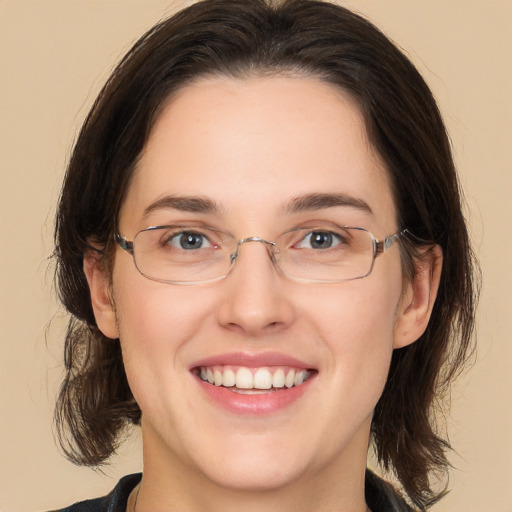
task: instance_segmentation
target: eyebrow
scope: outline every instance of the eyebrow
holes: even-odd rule
[[[372,210],[368,204],[364,200],[356,198],[346,194],[312,193],[296,197],[291,200],[285,208],[285,213],[294,213],[306,211],[312,211],[341,206],[354,208],[368,213],[373,214]]]
[[[157,210],[166,209],[172,209],[185,212],[217,214],[220,210],[216,202],[208,198],[199,196],[164,196],[150,204],[144,211],[144,217]]]
[[[369,205],[363,200],[344,194],[314,193],[294,197],[284,208],[284,213],[289,214],[342,206],[354,208],[371,214],[373,213]],[[144,211],[144,217],[155,211],[165,209],[171,209],[186,212],[209,214],[219,214],[220,208],[215,201],[209,198],[200,196],[172,196],[168,195],[160,198],[149,205]]]

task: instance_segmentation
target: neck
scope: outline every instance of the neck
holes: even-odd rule
[[[292,481],[275,486],[268,485],[257,487],[227,485],[222,480],[221,464],[219,464],[219,480],[199,471],[195,465],[184,464],[181,458],[170,452],[152,429],[145,426],[143,435],[144,445],[144,474],[139,488],[134,490],[131,499],[134,507],[127,509],[131,512],[165,511],[196,512],[237,512],[241,510],[245,512],[277,511],[282,512],[368,512],[364,497],[364,478],[365,474],[367,438],[363,438],[355,454],[352,446],[347,448],[347,453],[340,457],[326,468],[316,468],[301,475]]]

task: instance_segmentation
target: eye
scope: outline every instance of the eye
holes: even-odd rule
[[[180,232],[168,238],[167,245],[188,251],[202,249],[211,246],[210,242],[207,236],[201,233],[195,232]]]
[[[337,234],[330,231],[313,231],[307,234],[297,245],[298,248],[305,249],[313,249],[322,250],[329,249],[336,246],[341,244],[343,241],[340,235]]]

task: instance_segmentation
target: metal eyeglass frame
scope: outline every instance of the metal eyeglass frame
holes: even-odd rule
[[[364,228],[352,226],[341,226],[345,229],[353,229],[366,232],[370,235],[373,243],[373,256],[370,268],[366,274],[352,278],[333,280],[322,280],[289,276],[281,269],[275,257],[275,251],[268,251],[272,262],[281,274],[288,279],[297,282],[324,284],[337,283],[365,278],[372,272],[376,258],[390,248],[403,236],[410,232],[406,229],[385,237],[381,242],[368,230]],[[218,281],[223,279],[229,275],[239,255],[240,247],[244,244],[250,242],[256,242],[265,244],[270,247],[277,247],[276,243],[262,238],[258,236],[247,237],[237,241],[236,250],[230,257],[230,267],[227,273],[221,276],[205,280],[193,281],[180,281],[166,280],[152,277],[141,271],[137,264],[134,253],[134,241],[129,241],[122,235],[115,233],[114,240],[120,247],[131,255],[135,266],[139,273],[148,279],[158,282],[169,284],[187,285],[202,284]],[[169,228],[169,226],[164,225],[158,225],[145,228],[136,233],[134,240],[140,232]]]

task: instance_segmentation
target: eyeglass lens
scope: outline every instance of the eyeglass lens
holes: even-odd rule
[[[371,271],[375,255],[375,239],[371,233],[362,228],[342,227],[330,225],[294,229],[283,233],[273,244],[257,237],[245,239],[241,243],[227,233],[219,230],[186,226],[167,226],[151,228],[140,231],[136,236],[133,243],[133,254],[136,266],[142,274],[151,279],[170,283],[210,281],[226,276],[243,250],[241,245],[252,242],[265,242],[271,257],[282,273],[289,278],[308,281],[331,282],[355,279],[366,276]]]

